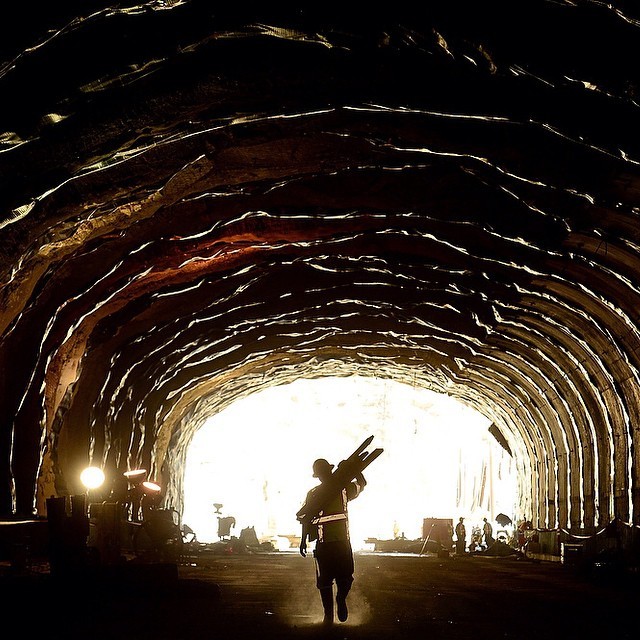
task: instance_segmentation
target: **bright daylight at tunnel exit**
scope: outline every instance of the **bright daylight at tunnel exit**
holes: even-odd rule
[[[514,460],[489,432],[490,422],[474,410],[445,395],[393,381],[354,376],[347,378],[303,379],[252,394],[208,419],[195,435],[187,453],[183,520],[203,543],[240,536],[243,529],[252,528],[261,543],[270,543],[280,550],[296,549],[300,528],[295,515],[306,492],[318,482],[312,475],[311,465],[316,458],[325,458],[336,465],[370,435],[374,436],[372,446],[384,448],[383,454],[366,469],[367,489],[349,506],[353,549],[372,550],[376,540],[421,540],[424,519],[449,519],[453,525],[463,516],[470,532],[473,526],[481,527],[484,516],[491,521],[502,512],[516,522],[517,485]]]

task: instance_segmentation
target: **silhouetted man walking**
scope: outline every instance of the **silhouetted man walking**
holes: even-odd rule
[[[350,541],[347,503],[358,496],[366,484],[364,476],[360,472],[344,488],[330,486],[334,465],[323,459],[318,459],[313,464],[313,476],[319,479],[321,484],[309,491],[302,507],[298,513],[298,517],[302,524],[302,533],[299,553],[305,558],[307,547],[307,539],[316,541],[314,555],[316,566],[316,584],[319,590],[324,611],[324,623],[328,625],[333,624],[334,609],[333,598],[333,582],[336,582],[336,602],[338,619],[343,622],[347,620],[348,614],[346,599],[353,582],[354,562],[352,548]],[[321,508],[315,509],[316,513],[307,512],[306,505],[311,505],[319,492],[328,490],[321,502]]]

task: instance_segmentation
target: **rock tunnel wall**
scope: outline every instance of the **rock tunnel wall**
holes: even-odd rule
[[[143,465],[167,487],[166,501],[180,508],[185,451],[191,437],[207,416],[262,388],[304,377],[359,374],[406,381],[457,397],[489,418],[519,462],[521,505],[539,527],[594,528],[616,518],[640,524],[638,439],[640,141],[637,68],[640,15],[633,5],[537,1],[473,6],[459,2],[405,4],[353,13],[307,8],[236,12],[196,0],[139,4],[87,2],[81,14],[62,2],[24,16],[3,42],[0,89],[5,96],[0,123],[0,514],[42,515],[46,497],[77,492],[79,470],[92,461],[113,475]]]

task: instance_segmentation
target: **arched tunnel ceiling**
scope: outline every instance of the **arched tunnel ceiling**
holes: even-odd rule
[[[351,13],[315,7],[234,11],[203,0],[127,3],[23,3],[2,41],[0,151],[1,202],[0,263],[1,476],[0,513],[41,513],[46,496],[76,491],[78,469],[92,459],[115,471],[143,464],[168,485],[168,497],[179,503],[186,443],[205,416],[260,388],[303,377],[358,374],[390,378],[448,393],[484,413],[518,458],[528,493],[521,498],[538,524],[589,527],[616,517],[638,521],[638,308],[640,148],[638,120],[640,10],[634,4],[569,1],[394,3]]]

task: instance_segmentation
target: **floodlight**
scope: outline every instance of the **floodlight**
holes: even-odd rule
[[[105,482],[105,474],[99,467],[90,466],[83,470],[80,475],[80,479],[83,485],[89,490],[98,488]]]
[[[134,483],[139,482],[146,477],[147,471],[146,469],[137,469],[124,472],[123,475],[130,483]]]
[[[161,492],[161,486],[156,483],[148,481],[142,483],[143,490],[146,495],[155,495]]]

